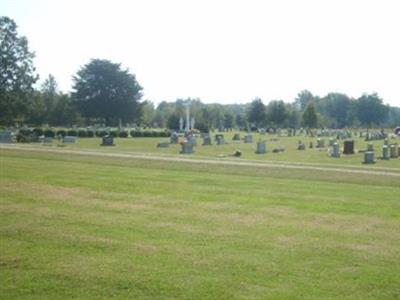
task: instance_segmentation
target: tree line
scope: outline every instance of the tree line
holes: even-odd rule
[[[400,122],[400,108],[385,105],[378,94],[364,94],[357,98],[351,98],[345,94],[333,92],[321,97],[313,94],[307,90],[301,91],[290,104],[281,100],[273,100],[264,105],[263,99],[257,98],[246,104],[205,104],[199,99],[178,99],[173,102],[161,101],[157,106],[149,100],[142,100],[142,88],[135,76],[127,69],[123,69],[121,65],[104,59],[93,59],[79,69],[73,77],[73,87],[70,93],[60,93],[54,76],[49,75],[40,86],[35,88],[38,79],[33,62],[34,53],[29,50],[27,39],[18,35],[16,22],[7,17],[0,17],[0,125],[5,126],[26,124],[34,126],[38,125],[61,126],[103,124],[110,126],[129,123],[137,126],[169,128],[173,130],[179,128],[179,118],[184,117],[186,104],[190,105],[191,115],[195,117],[197,130],[206,131],[217,128],[266,128],[289,127],[293,128],[304,127],[312,128],[321,127],[339,128],[358,126],[368,127],[375,126],[398,126]]]

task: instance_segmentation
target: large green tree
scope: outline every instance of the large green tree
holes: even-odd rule
[[[351,125],[351,115],[352,103],[350,98],[346,94],[338,93],[330,93],[321,99],[319,106],[321,106],[321,112],[325,115],[330,118],[334,121],[332,125],[335,127],[342,128]]]
[[[11,19],[7,17],[0,17],[0,122],[4,124],[10,125],[16,122],[23,122],[28,110],[28,104],[27,106],[28,97],[33,91],[32,85],[37,81],[38,77],[35,73],[35,69],[33,63],[34,53],[29,51],[27,38],[18,35],[16,23]]]
[[[356,106],[357,112],[357,116],[362,125],[368,126],[368,127],[374,124],[379,125],[384,122],[388,115],[388,111],[389,111],[388,107],[384,105],[382,99],[375,93],[371,94],[365,94],[358,98]]]
[[[267,107],[267,113],[268,121],[273,122],[271,123],[275,126],[283,126],[289,115],[289,113],[284,102],[281,100],[270,101]]]
[[[318,118],[317,115],[314,103],[309,103],[305,109],[302,118],[302,125],[308,128],[313,128],[317,127]]]
[[[129,71],[121,69],[121,65],[108,60],[94,59],[81,68],[73,78],[74,83],[73,87],[74,91],[72,95],[84,117],[104,120],[109,125],[116,125],[120,119],[123,122],[140,121],[140,105],[139,101],[142,95],[141,92],[142,88],[137,81],[134,75],[129,73]]]
[[[266,124],[266,120],[267,116],[266,112],[266,108],[261,99],[260,98],[256,98],[251,102],[250,107],[247,114],[248,120],[251,123],[257,127],[260,127]]]
[[[307,90],[301,90],[303,91],[299,92],[295,100],[295,105],[302,111],[304,111],[307,106],[311,101],[315,100],[315,98],[311,92]]]

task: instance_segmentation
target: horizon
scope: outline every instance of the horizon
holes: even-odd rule
[[[300,90],[308,90],[314,95],[322,97],[331,92],[343,93],[352,98],[358,98],[364,93],[377,93],[387,105],[400,106],[400,93],[395,77],[400,67],[400,43],[394,38],[400,25],[396,12],[397,3],[393,1],[340,1],[320,3],[315,0],[302,1],[286,0],[278,3],[258,1],[186,1],[174,0],[167,3],[155,0],[149,1],[60,1],[4,0],[0,5],[2,15],[10,17],[17,23],[19,35],[28,38],[29,50],[36,53],[34,64],[40,77],[39,85],[50,74],[54,75],[61,91],[70,93],[73,75],[92,58],[108,59],[133,73],[143,89],[143,100],[149,100],[156,105],[163,101],[172,102],[178,99],[197,98],[204,103],[233,104],[246,104],[259,97],[266,103],[275,100],[282,100],[288,103],[293,102]]]

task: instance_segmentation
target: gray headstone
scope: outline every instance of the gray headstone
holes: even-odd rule
[[[387,160],[391,159],[390,158],[389,147],[387,145],[383,145],[382,150],[382,159]]]
[[[398,156],[398,148],[397,144],[394,144],[390,145],[390,157],[393,158],[397,158]]]
[[[316,148],[325,148],[325,140],[323,139],[319,139],[321,138],[317,139],[317,144]]]
[[[179,140],[179,135],[175,132],[173,132],[170,137],[170,143],[173,144],[178,144]]]
[[[234,141],[240,141],[240,134],[239,133],[235,133],[232,139]]]
[[[212,145],[211,138],[209,135],[208,136],[204,136],[203,140],[203,144],[202,144],[203,146]]]
[[[368,151],[364,152],[364,162],[362,163],[367,164],[371,164],[375,163],[375,159],[374,152],[372,151]]]
[[[114,137],[110,135],[107,135],[102,137],[102,144],[100,145],[105,146],[114,146]]]
[[[181,144],[181,149],[180,153],[183,154],[189,154],[194,152],[193,147],[194,147],[192,143],[188,142],[186,142]]]
[[[52,145],[53,141],[53,137],[44,137],[43,140],[43,145]]]
[[[334,157],[339,158],[340,156],[340,151],[339,147],[340,148],[338,143],[336,141],[333,145],[333,150],[331,154],[331,157]]]
[[[253,138],[251,134],[247,134],[244,138],[244,143],[252,143],[253,142]]]
[[[305,150],[306,148],[306,146],[304,142],[300,141],[299,140],[297,149],[300,150]]]
[[[66,144],[74,144],[76,141],[76,137],[74,136],[64,136],[62,140],[63,143]]]
[[[224,135],[222,134],[217,134],[215,137],[217,144],[218,145],[220,145],[225,144]]]
[[[257,147],[256,154],[265,154],[267,152],[266,141],[260,141],[258,142],[257,143]]]

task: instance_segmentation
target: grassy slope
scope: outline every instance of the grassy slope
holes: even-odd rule
[[[35,297],[52,299],[77,297],[84,299],[115,298],[166,299],[255,299],[395,299],[400,297],[400,186],[397,178],[364,176],[351,174],[328,175],[318,171],[284,170],[190,165],[186,164],[83,157],[54,154],[38,154],[1,150],[0,213],[0,298],[22,299]]]

